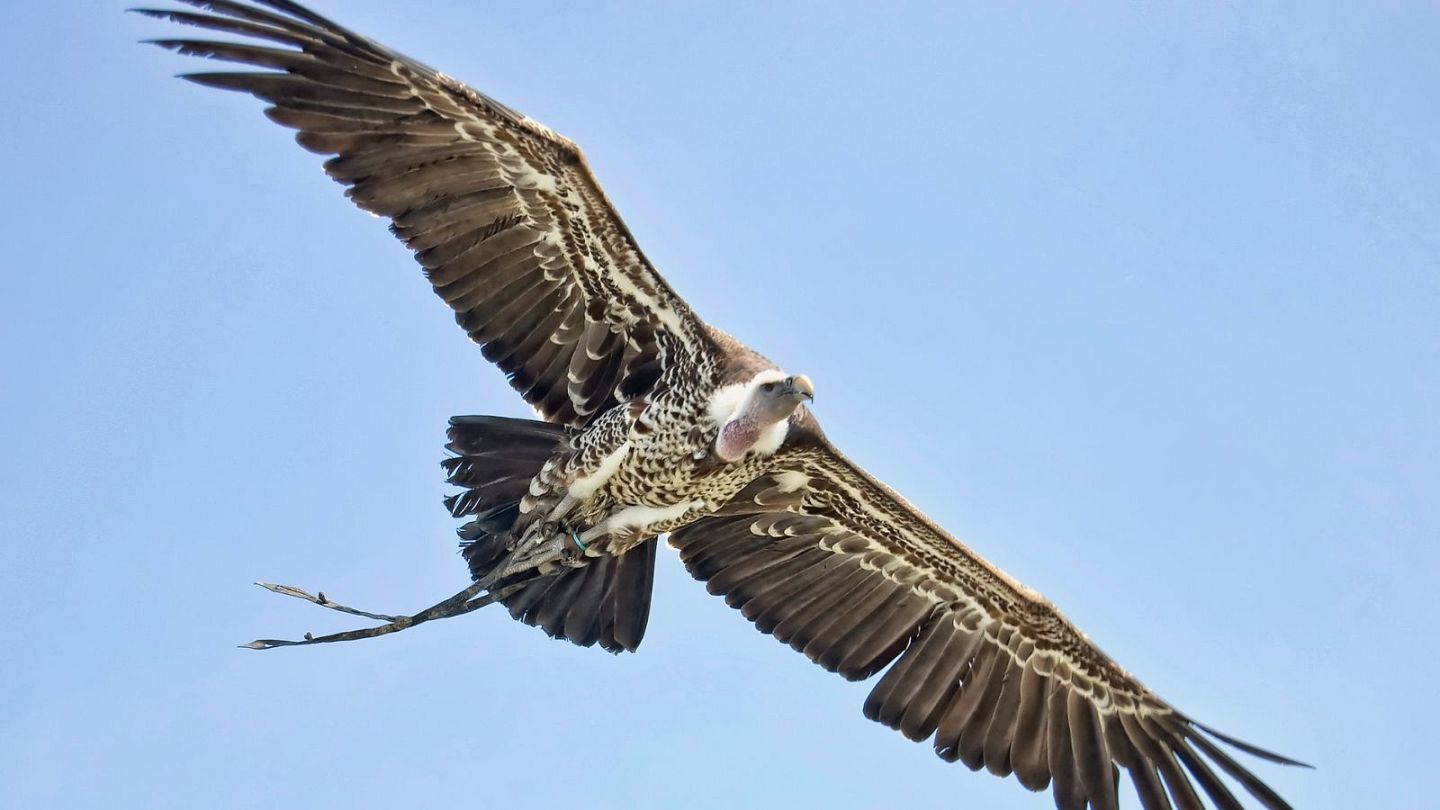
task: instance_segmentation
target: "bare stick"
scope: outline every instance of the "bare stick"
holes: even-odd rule
[[[354,640],[376,637],[400,631],[434,619],[458,616],[501,600],[531,583],[531,579],[509,585],[476,598],[472,598],[492,584],[487,578],[470,586],[451,597],[425,610],[411,616],[398,617],[386,624],[370,628],[348,631],[322,636],[313,636],[307,633],[303,640],[258,639],[240,647],[257,650]],[[275,590],[286,595],[296,595],[285,591]],[[311,598],[317,604],[330,605]]]
[[[268,583],[255,583],[272,592],[301,599],[334,610],[387,623],[375,627],[319,636],[306,633],[303,640],[260,639],[239,646],[250,649],[263,649],[365,639],[401,631],[431,620],[462,615],[500,600],[540,578],[552,576],[560,570],[552,568],[547,574],[539,571],[565,558],[567,545],[557,540],[534,548],[513,551],[485,577],[450,597],[418,613],[408,616],[393,616],[362,611],[332,602],[321,592],[317,597],[291,586]],[[495,584],[514,575],[531,574],[520,581],[495,589]],[[483,591],[490,591],[483,596],[477,596]]]
[[[317,596],[300,589],[290,586],[264,582],[256,582],[255,584],[272,592],[301,599],[323,607],[349,614],[386,622],[392,622],[399,621],[402,617],[384,614],[378,614],[351,608],[329,600],[322,591]]]

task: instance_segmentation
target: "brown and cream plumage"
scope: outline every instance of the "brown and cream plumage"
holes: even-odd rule
[[[940,757],[1015,778],[1030,790],[1051,789],[1059,808],[1116,808],[1120,769],[1127,772],[1144,808],[1239,805],[1218,774],[1225,773],[1269,809],[1288,805],[1217,743],[1276,762],[1297,764],[1212,731],[1157,697],[1096,647],[1048,602],[990,565],[837,451],[826,439],[806,404],[814,392],[808,377],[787,373],[699,319],[646,260],[573,142],[453,79],[285,0],[183,0],[201,11],[141,10],[145,14],[240,37],[242,41],[158,40],[175,51],[263,69],[187,75],[198,84],[247,92],[268,102],[267,114],[313,151],[333,156],[324,165],[358,206],[389,219],[461,326],[544,421],[458,416],[451,422],[445,469],[462,492],[446,500],[452,514],[469,519],[460,530],[474,585],[425,612],[397,617],[363,613],[278,585],[271,589],[388,622],[380,627],[295,642],[255,641],[256,648],[370,637],[501,601],[521,620],[578,644],[633,651],[644,637],[658,536],[667,535],[689,570],[761,629],[850,680],[879,676],[864,713],[915,740],[932,739]]]

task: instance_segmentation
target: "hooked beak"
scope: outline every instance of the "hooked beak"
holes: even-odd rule
[[[785,379],[785,383],[790,394],[798,399],[810,400],[813,401],[814,397],[814,386],[808,377],[802,374]]]

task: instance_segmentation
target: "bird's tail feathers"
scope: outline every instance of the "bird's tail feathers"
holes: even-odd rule
[[[513,561],[511,530],[520,514],[520,504],[533,479],[569,438],[564,428],[545,422],[488,416],[457,416],[450,420],[447,448],[455,456],[442,461],[450,483],[464,489],[444,501],[454,516],[472,518],[458,529],[462,550],[474,581],[482,580]],[[585,564],[537,578],[502,600],[514,618],[544,630],[551,636],[585,646],[600,645],[611,652],[634,651],[642,639],[648,619],[657,539],[651,538],[621,555],[581,558]],[[494,587],[511,584],[503,578]]]

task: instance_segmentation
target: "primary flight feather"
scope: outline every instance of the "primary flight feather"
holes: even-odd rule
[[[280,585],[270,589],[387,622],[378,627],[297,641],[261,640],[246,646],[261,648],[367,638],[502,601],[516,618],[581,645],[634,651],[645,633],[657,539],[666,534],[689,570],[764,631],[849,680],[880,676],[864,705],[865,714],[915,740],[932,739],[937,755],[1015,778],[1029,790],[1051,789],[1058,808],[1116,808],[1120,768],[1126,770],[1144,809],[1202,807],[1202,792],[1216,808],[1240,807],[1217,768],[1268,809],[1289,806],[1216,742],[1275,762],[1299,764],[1220,734],[1179,713],[1104,654],[1044,599],[993,567],[832,447],[811,414],[812,381],[785,371],[698,318],[649,263],[611,205],[576,144],[483,94],[286,0],[183,0],[201,11],[141,9],[144,14],[240,37],[240,42],[166,38],[155,43],[182,53],[257,67],[263,71],[194,73],[184,77],[203,85],[246,92],[268,101],[267,116],[294,130],[301,146],[331,156],[324,167],[358,206],[390,220],[459,324],[545,421],[476,417],[452,418],[445,469],[462,492],[446,500],[453,515],[470,519],[459,529],[474,584],[413,617],[370,614]]]

